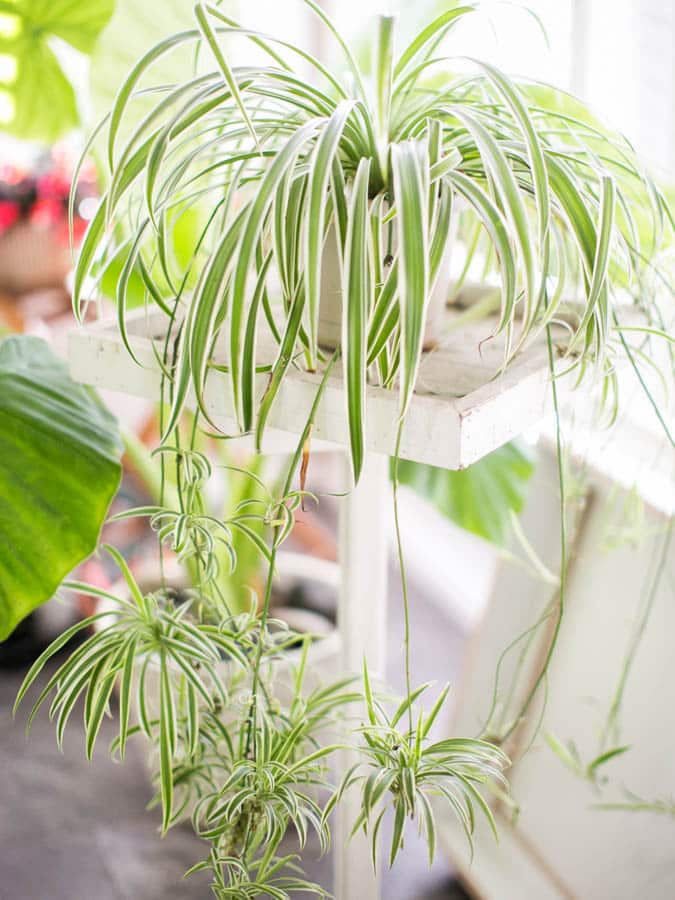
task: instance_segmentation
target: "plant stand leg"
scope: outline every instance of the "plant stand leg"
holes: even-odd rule
[[[360,675],[366,657],[371,676],[383,679],[385,672],[386,637],[387,541],[390,493],[387,455],[366,454],[359,485],[341,501],[339,546],[341,574],[338,619],[341,642],[341,671]],[[376,900],[379,896],[379,879],[373,872],[369,839],[360,832],[350,840],[349,835],[361,809],[358,790],[346,794],[338,809],[334,838],[336,900]],[[345,770],[356,761],[352,753],[344,752],[341,763]]]

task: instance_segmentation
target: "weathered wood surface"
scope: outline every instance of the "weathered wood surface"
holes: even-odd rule
[[[507,372],[499,374],[505,347],[501,337],[490,338],[497,321],[491,318],[454,329],[434,351],[424,354],[415,395],[408,411],[401,447],[401,457],[453,469],[463,468],[539,422],[545,411],[550,384],[546,345],[543,339],[528,346],[510,365]],[[160,350],[165,324],[161,314],[140,312],[129,317],[130,342],[141,365],[136,364],[122,343],[115,321],[99,322],[74,330],[69,339],[69,357],[72,375],[81,382],[129,394],[154,398],[159,397],[160,371],[152,345],[153,338]],[[297,434],[302,430],[321,375],[292,369],[285,378],[268,421],[271,428]],[[393,455],[398,423],[399,400],[397,391],[370,386],[367,393],[366,426],[368,451]],[[349,444],[342,375],[338,362],[331,376],[315,422],[314,437],[339,444]],[[225,430],[235,430],[227,375],[214,371],[209,377],[205,398],[212,420]],[[262,396],[269,376],[260,373],[257,380],[258,397]],[[260,357],[261,364],[274,358],[271,346],[266,357],[264,347]],[[448,327],[459,313],[449,308],[446,312]],[[216,351],[216,362],[225,361]]]

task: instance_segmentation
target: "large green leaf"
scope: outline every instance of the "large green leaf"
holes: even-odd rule
[[[121,479],[121,446],[115,420],[90,390],[71,381],[65,366],[42,339],[26,336],[11,336],[0,343],[0,641],[6,638],[22,618],[52,595],[66,574],[95,549],[103,520]]]
[[[406,484],[435,505],[437,509],[462,528],[503,547],[509,534],[512,512],[517,514],[521,511],[525,501],[527,485],[534,469],[533,461],[516,443],[510,443],[496,450],[464,470],[453,471],[403,460],[399,461],[398,476],[400,482]]]
[[[2,124],[3,128],[23,139],[52,141],[68,131],[77,127],[78,121],[77,105],[73,88],[61,69],[57,60],[50,48],[44,44],[30,42],[16,52],[16,79],[10,87],[12,117],[10,121]]]
[[[49,45],[52,38],[58,38],[83,53],[91,53],[98,35],[113,13],[115,0],[2,0],[0,11],[4,16],[5,26],[0,37],[0,52],[14,59],[14,76],[3,88],[10,100],[10,113],[5,121],[0,122],[1,128],[21,138],[52,142],[80,124],[75,94],[72,86]]]

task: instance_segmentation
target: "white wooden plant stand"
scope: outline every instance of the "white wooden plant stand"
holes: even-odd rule
[[[547,350],[544,340],[529,345],[502,376],[495,377],[504,358],[501,338],[489,339],[496,321],[489,319],[455,328],[437,349],[425,355],[402,437],[401,457],[451,469],[464,468],[537,423],[544,414],[550,383]],[[339,548],[341,570],[338,624],[343,672],[359,673],[365,656],[373,673],[384,674],[386,637],[387,519],[389,515],[388,458],[394,451],[398,416],[398,392],[369,386],[366,405],[366,459],[359,485],[341,501]],[[166,321],[161,313],[140,311],[128,321],[129,338],[140,366],[130,357],[119,336],[115,321],[102,321],[76,330],[69,337],[69,359],[72,376],[81,383],[154,400],[159,397],[161,375],[151,343],[162,339]],[[360,835],[348,842],[349,833],[361,807],[354,792],[341,807],[334,840],[337,899],[342,900],[375,900],[379,895],[378,880],[373,876],[369,845]],[[284,380],[272,410],[263,450],[269,452],[289,449],[289,436],[301,434],[321,376],[291,369]],[[313,441],[316,449],[347,446],[348,436],[342,378],[338,363],[331,374],[314,422]],[[225,431],[234,431],[227,375],[211,373],[204,398],[211,420]],[[267,375],[260,375],[256,386],[259,398],[266,387]],[[459,314],[448,309],[448,325]],[[274,348],[270,345],[268,362],[274,359]]]

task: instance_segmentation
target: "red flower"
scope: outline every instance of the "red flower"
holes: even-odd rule
[[[49,227],[56,224],[62,220],[65,213],[63,203],[58,199],[51,197],[37,199],[30,211],[30,218],[31,222],[41,227]]]
[[[10,228],[18,219],[20,215],[20,206],[15,202],[7,200],[0,200],[0,233]]]
[[[73,220],[72,234],[74,246],[79,246],[89,223],[76,215]],[[55,230],[55,238],[63,245],[69,246],[71,234],[68,220],[66,215]]]
[[[40,198],[56,198],[67,199],[70,192],[70,181],[57,171],[52,171],[40,176],[37,180],[37,193]]]

